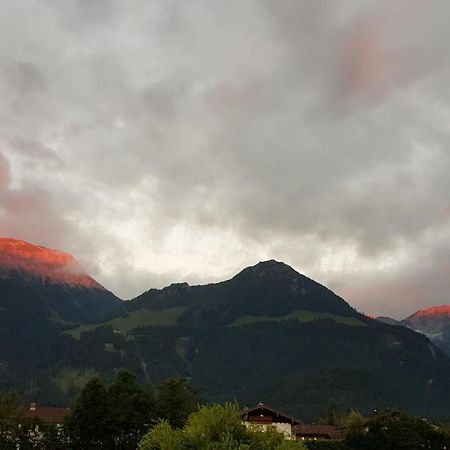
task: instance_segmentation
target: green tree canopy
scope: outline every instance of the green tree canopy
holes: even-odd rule
[[[73,404],[72,410],[67,422],[67,429],[70,436],[71,445],[73,449],[94,450],[105,449],[109,450],[113,448],[111,433],[111,423],[109,415],[109,408],[107,390],[99,377],[93,377],[83,388]]]
[[[150,425],[155,419],[155,401],[142,387],[135,376],[129,372],[125,371],[121,371],[107,389],[108,398],[109,416],[111,421],[112,429],[112,436],[114,440],[115,447],[124,450],[135,450],[140,440]]]
[[[190,385],[186,379],[179,378],[177,379],[173,378],[165,381],[159,385],[158,390],[157,403],[158,417],[167,420],[174,428],[181,428],[185,425],[188,418],[191,413],[197,411],[200,399],[197,393]]]
[[[351,410],[348,414],[345,420],[344,424],[348,429],[350,433],[354,433],[359,432],[363,430],[365,426],[365,420],[361,413],[360,412],[355,410]]]
[[[435,429],[428,423],[422,419],[408,416],[404,414],[390,414],[379,418],[375,418],[367,424],[366,430],[351,433],[347,436],[344,447],[348,450],[378,450],[382,449],[391,450],[419,450],[423,449],[436,450],[443,450],[449,448],[450,443],[444,434]]]
[[[238,405],[231,403],[223,405],[213,405],[208,407],[204,406],[200,408],[198,412],[191,414],[186,425],[182,430],[173,428],[166,420],[160,423],[144,437],[140,444],[140,450],[307,450],[301,442],[290,442],[284,441],[282,434],[278,433],[273,428],[263,432],[256,429],[247,429],[242,422]]]
[[[185,432],[188,440],[194,448],[203,449],[209,449],[212,443],[228,443],[230,446],[239,443],[245,443],[248,438],[247,430],[240,417],[238,404],[228,403],[224,405],[214,405],[210,407],[201,407],[198,412],[191,415],[185,428]]]
[[[139,446],[139,450],[186,450],[186,442],[182,431],[173,428],[167,421],[163,420],[154,427],[142,440]]]

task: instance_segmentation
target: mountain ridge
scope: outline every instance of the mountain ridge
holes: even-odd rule
[[[364,412],[387,406],[405,409],[415,413],[436,417],[448,411],[450,394],[450,360],[424,336],[406,328],[379,323],[358,312],[332,291],[281,262],[270,260],[243,269],[230,279],[221,282],[194,286],[184,283],[175,283],[162,289],[150,289],[131,301],[123,302],[108,291],[44,281],[39,277],[24,277],[18,272],[0,280],[0,387],[19,386],[28,397],[40,401],[72,398],[87,375],[96,373],[110,380],[121,367],[131,370],[144,382],[157,383],[168,377],[188,377],[207,401],[226,401],[234,398],[243,403],[276,402],[294,415],[301,412],[302,417],[315,419],[326,414],[331,402],[342,408],[357,408]]]
[[[376,320],[380,322],[403,327],[411,329],[426,336],[439,348],[450,357],[450,305],[442,304],[419,310],[404,319],[400,320],[393,319],[389,317],[377,317]]]
[[[106,289],[86,273],[83,270],[80,264],[72,255],[58,250],[46,248],[46,247],[32,244],[25,241],[9,238],[0,238],[0,270],[5,277],[8,272],[17,272],[40,278],[58,284],[65,284],[73,286],[80,286],[88,288]]]
[[[74,322],[97,321],[110,317],[111,312],[121,305],[122,301],[112,293],[108,291],[84,271],[78,261],[70,254],[41,246],[34,245],[25,241],[8,238],[0,238],[0,322],[5,328],[10,330],[14,325],[23,321],[39,323],[50,330],[60,328],[66,323]]]

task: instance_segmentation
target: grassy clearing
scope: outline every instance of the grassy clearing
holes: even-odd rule
[[[169,308],[160,310],[150,309],[142,309],[134,311],[125,317],[119,317],[107,322],[100,324],[94,324],[84,325],[64,331],[64,333],[69,334],[74,338],[79,339],[82,332],[91,331],[100,326],[111,326],[116,330],[126,333],[135,328],[149,326],[170,326],[174,325],[177,319],[187,308],[177,307],[179,308]]]
[[[367,326],[364,322],[358,319],[351,317],[341,316],[329,313],[320,312],[304,310],[296,310],[287,315],[278,317],[256,316],[243,316],[234,321],[230,326],[241,326],[255,323],[270,322],[278,322],[286,320],[296,320],[300,322],[309,322],[317,320],[331,319],[338,323],[341,323],[352,326]]]

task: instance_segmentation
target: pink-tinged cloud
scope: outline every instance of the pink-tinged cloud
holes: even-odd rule
[[[0,235],[14,237],[24,239],[35,242],[52,242],[63,245],[65,237],[70,234],[69,226],[55,208],[52,195],[48,192],[42,189],[37,189],[24,183],[20,188],[12,188],[11,183],[13,178],[11,172],[9,163],[5,156],[0,153]]]
[[[394,276],[387,276],[365,277],[343,286],[338,293],[348,300],[351,304],[377,315],[387,315],[399,319],[403,319],[417,311],[438,305],[449,304],[447,293],[450,289],[450,266],[441,266],[437,263],[432,263],[425,258],[421,261],[417,261],[417,266],[411,266],[408,272]],[[436,310],[430,309],[431,313]],[[446,307],[450,312],[450,307]]]
[[[0,153],[0,190],[3,190],[8,188],[11,181],[11,175],[10,171],[9,164],[5,157]]]
[[[405,85],[415,78],[416,74],[419,70],[419,57],[406,44],[408,36],[408,27],[418,16],[420,3],[415,0],[398,0],[387,3],[384,10],[361,18],[353,26],[343,44],[342,55],[342,77],[340,89],[340,94],[346,97],[350,97],[367,104],[374,104],[383,100],[394,88]]]

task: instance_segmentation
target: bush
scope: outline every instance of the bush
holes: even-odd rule
[[[139,450],[183,450],[186,448],[182,431],[176,430],[166,421],[162,421],[154,427],[142,440],[139,446]]]
[[[427,422],[419,418],[411,417],[404,414],[392,413],[392,414],[374,418],[368,424],[366,429],[359,432],[348,434],[345,441],[345,448],[349,450],[359,450],[363,448],[366,450],[377,450],[381,449],[400,450],[416,450],[425,449],[438,450],[449,448],[450,443],[446,435],[437,430]]]
[[[273,450],[307,450],[302,442],[284,441],[282,434],[271,428],[264,432],[257,430],[248,430],[242,422],[239,408],[237,404],[228,403],[224,405],[215,405],[208,407],[201,407],[198,412],[191,414],[185,427],[181,430],[174,428],[167,422],[161,422],[142,439],[139,450]]]
[[[329,440],[319,440],[315,441],[310,441],[305,443],[306,446],[308,450],[346,450],[346,449],[343,442],[341,441]]]
[[[228,403],[224,405],[214,405],[210,407],[201,407],[198,412],[191,415],[185,428],[186,436],[192,446],[199,449],[207,448],[210,443],[219,442],[223,442],[228,441],[229,448],[233,448],[233,444],[231,444],[231,440],[235,442],[244,442],[247,436],[247,431],[241,420],[239,408],[237,404]]]
[[[283,441],[277,448],[276,446],[276,450],[308,450],[305,446],[302,441]]]

